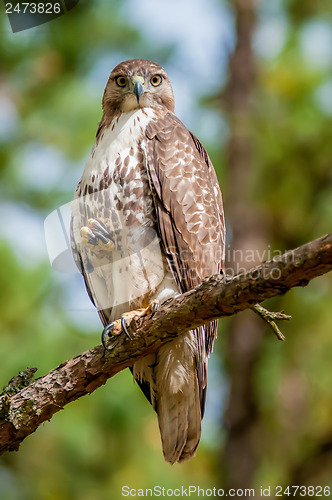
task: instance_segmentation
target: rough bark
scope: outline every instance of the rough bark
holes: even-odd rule
[[[10,384],[10,390],[3,394],[0,400],[0,453],[9,450],[16,450],[23,439],[36,430],[41,423],[49,419],[67,404],[86,394],[91,393],[119,371],[131,365],[138,359],[156,350],[165,342],[169,341],[191,328],[200,326],[214,319],[232,315],[266,299],[285,293],[293,287],[307,285],[311,279],[326,273],[332,269],[332,233],[262,264],[247,272],[231,278],[218,275],[209,277],[197,288],[163,304],[153,317],[145,317],[132,322],[130,329],[133,339],[129,340],[123,334],[110,340],[109,353],[100,345],[70,360],[63,363],[48,374],[32,382],[15,394],[15,383]],[[35,371],[30,368],[30,376]]]

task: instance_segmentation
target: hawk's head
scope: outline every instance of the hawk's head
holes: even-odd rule
[[[174,113],[174,96],[170,82],[164,69],[160,66],[152,61],[140,59],[135,59],[122,62],[113,69],[106,86],[103,97],[103,106],[104,114],[109,118],[118,112],[127,112],[144,107],[163,106]]]

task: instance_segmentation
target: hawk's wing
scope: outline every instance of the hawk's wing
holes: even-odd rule
[[[217,178],[211,162],[205,149],[198,139],[171,113],[167,113],[165,117],[151,123],[147,129],[147,166],[155,197],[155,205],[162,244],[166,253],[170,265],[181,292],[185,292],[200,283],[202,278],[218,272],[223,268],[224,254],[224,229],[223,210],[221,194]]]
[[[212,164],[205,149],[198,139],[171,113],[167,113],[164,117],[150,123],[147,128],[146,157],[147,167],[154,196],[158,227],[162,246],[179,289],[182,293],[198,285],[204,277],[221,272],[224,267],[224,238],[225,232],[222,199],[218,181]],[[201,391],[201,404],[203,410],[206,384],[206,367],[207,357],[211,351],[216,334],[217,323],[213,322],[196,330],[198,350],[196,362]]]

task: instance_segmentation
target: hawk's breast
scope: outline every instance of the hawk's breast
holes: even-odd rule
[[[89,271],[88,278],[94,301],[99,309],[118,308],[114,313],[117,318],[120,311],[140,306],[149,299],[162,281],[167,270],[167,266],[160,249],[159,240],[156,230],[156,218],[144,151],[145,129],[148,124],[155,116],[156,110],[149,108],[119,115],[102,133],[96,142],[84,170],[78,195],[79,208],[75,223],[75,240],[80,239],[80,228],[87,225],[90,218],[96,219],[110,234],[115,246],[113,251],[102,258],[89,249],[79,244],[86,267]]]

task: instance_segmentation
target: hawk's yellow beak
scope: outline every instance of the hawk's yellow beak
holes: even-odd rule
[[[137,99],[138,104],[139,103],[141,95],[144,91],[144,78],[141,76],[134,76],[132,80],[133,88],[133,92]]]

